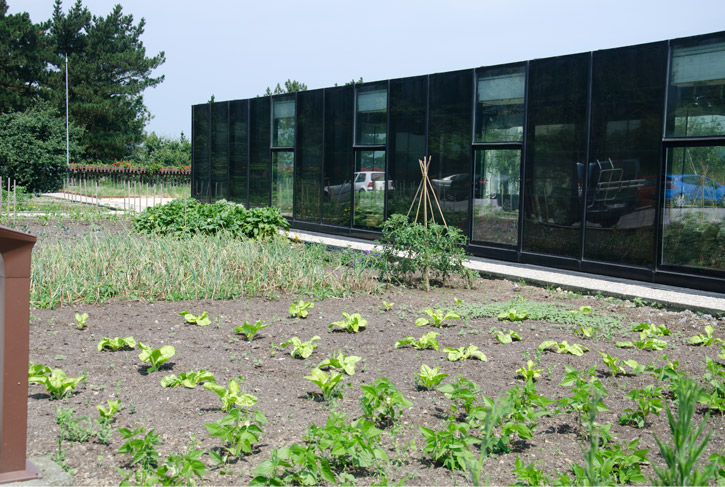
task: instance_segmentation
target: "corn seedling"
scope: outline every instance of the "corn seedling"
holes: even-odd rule
[[[237,405],[244,407],[250,407],[257,403],[258,398],[253,395],[244,392],[241,386],[243,382],[243,378],[239,376],[235,379],[229,379],[228,388],[226,388],[213,382],[208,382],[204,383],[204,388],[217,394],[222,402],[221,411],[228,412]]]
[[[246,320],[243,325],[234,327],[234,332],[238,334],[243,334],[249,342],[253,341],[256,334],[263,329],[270,325],[264,324],[262,320],[258,320],[255,324],[251,324]]]
[[[137,344],[136,340],[133,337],[129,336],[128,337],[118,338],[109,338],[103,337],[99,342],[97,346],[98,352],[107,349],[113,351],[117,351],[123,349],[135,349]]]
[[[443,322],[447,320],[460,319],[460,314],[453,312],[444,312],[440,309],[433,310],[432,308],[427,308],[422,311],[430,318],[418,318],[415,323],[416,326],[429,326],[440,327],[444,326]]]
[[[710,346],[714,344],[720,344],[725,343],[723,340],[719,339],[713,337],[714,329],[713,325],[706,325],[705,328],[705,335],[699,333],[695,336],[689,338],[689,344],[699,346]]]
[[[483,352],[479,351],[478,346],[471,345],[467,347],[466,346],[455,348],[444,348],[443,352],[447,353],[447,357],[449,361],[461,361],[466,360],[470,358],[475,358],[482,361],[487,361],[487,358]]]
[[[350,333],[358,333],[362,329],[366,328],[367,324],[367,320],[363,318],[359,313],[355,313],[351,314],[344,312],[342,313],[344,320],[339,321],[331,323],[328,327],[332,331],[335,326]]]
[[[448,374],[440,373],[439,374],[440,366],[436,366],[435,368],[432,368],[422,363],[419,373],[415,374],[416,379],[415,380],[417,386],[422,387],[428,390],[432,390],[440,384],[445,377],[448,377]]]
[[[197,325],[202,327],[207,326],[211,324],[211,320],[209,318],[206,310],[200,315],[195,315],[191,313],[184,311],[179,313],[180,316],[183,316],[186,322]]]
[[[569,354],[577,356],[581,356],[590,350],[588,348],[578,344],[570,344],[566,341],[562,341],[560,344],[552,340],[548,340],[550,341],[545,341],[540,344],[537,350],[541,351],[546,350],[551,350],[557,353],[562,354]]]
[[[150,364],[147,370],[148,373],[158,371],[160,367],[170,359],[176,352],[174,347],[170,345],[165,345],[158,349],[154,349],[140,342],[139,342],[137,347],[143,351],[139,356],[139,359],[144,362],[148,362]]]
[[[404,339],[397,341],[394,348],[397,349],[402,346],[409,345],[415,349],[420,350],[431,348],[435,350],[439,350],[439,344],[436,337],[441,334],[437,332],[430,332],[423,335],[417,341],[413,336],[409,336]]]
[[[314,308],[314,303],[305,301],[300,299],[297,303],[292,303],[289,308],[289,315],[292,317],[304,319],[308,316],[308,309]]]
[[[78,314],[80,313],[75,313],[76,329],[77,329],[81,330],[85,328],[89,315],[86,313]]]
[[[494,333],[500,344],[509,344],[515,341],[520,341],[521,337],[519,336],[518,332],[511,330],[507,332],[496,330]]]
[[[350,376],[354,375],[355,371],[355,364],[363,359],[358,356],[349,356],[344,354],[338,349],[338,355],[324,360],[317,365],[317,369],[334,368],[342,371],[346,374]]]
[[[165,388],[172,388],[181,385],[187,388],[196,388],[197,385],[203,382],[211,382],[216,383],[213,373],[207,371],[202,368],[197,371],[182,372],[178,377],[174,374],[166,375],[161,381],[161,386]]]
[[[290,345],[294,345],[290,353],[293,358],[304,359],[308,358],[313,352],[317,345],[312,343],[321,339],[318,335],[303,343],[299,338],[295,336],[288,341],[280,344],[280,348],[285,348]]]
[[[303,378],[310,381],[318,386],[325,401],[329,403],[332,398],[336,397],[339,393],[337,387],[344,378],[343,374],[339,373],[335,371],[331,371],[329,375],[318,368],[313,368],[310,375]]]

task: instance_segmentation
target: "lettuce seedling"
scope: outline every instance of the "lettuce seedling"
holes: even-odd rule
[[[322,361],[317,367],[319,369],[327,368],[329,367],[338,369],[343,371],[350,376],[354,375],[355,371],[355,364],[363,359],[358,356],[349,356],[344,354],[338,349],[338,355]]]
[[[164,377],[161,381],[161,386],[167,388],[172,388],[181,385],[187,388],[196,388],[197,385],[202,382],[211,382],[216,383],[213,373],[207,371],[203,369],[199,369],[198,371],[183,372],[178,376],[171,374]]]
[[[113,416],[120,410],[121,404],[121,399],[117,400],[107,400],[108,409],[101,405],[97,405],[96,407],[103,421],[110,421]]]
[[[100,340],[97,347],[98,351],[102,351],[104,349],[109,349],[115,351],[125,348],[132,349],[136,348],[137,343],[133,337],[129,336],[128,337],[118,338],[113,338],[113,339],[104,337]]]
[[[668,336],[673,333],[663,324],[657,325],[650,323],[640,323],[633,328],[632,331],[640,331],[640,340],[650,336]]]
[[[384,311],[390,311],[390,310],[394,305],[396,303],[390,302],[388,302],[384,300],[382,301],[385,308]]]
[[[317,346],[313,342],[321,340],[319,336],[313,336],[310,340],[306,342],[302,342],[299,338],[295,336],[288,341],[281,344],[280,345],[281,348],[285,348],[289,345],[293,345],[293,348],[290,354],[293,358],[305,359],[309,357]]]
[[[308,309],[314,308],[314,303],[305,301],[300,299],[297,303],[292,303],[289,308],[289,316],[303,319],[308,316]]]
[[[525,367],[522,367],[516,370],[516,373],[521,376],[522,376],[525,382],[533,381],[540,377],[540,373],[544,370],[542,369],[537,369],[535,363],[531,360],[527,360],[527,363]]]
[[[84,329],[89,316],[88,313],[84,313],[80,314],[75,312],[76,328],[80,330]]]
[[[253,395],[244,392],[240,385],[243,381],[242,377],[238,376],[238,380],[230,379],[228,385],[228,389],[213,382],[205,382],[204,388],[216,393],[222,402],[222,406],[221,411],[228,412],[237,405],[244,407],[249,407],[255,405],[258,399]]]
[[[318,368],[312,368],[310,376],[305,376],[304,379],[312,382],[318,386],[325,401],[329,403],[332,398],[338,395],[337,387],[344,377],[343,375],[335,371],[331,371],[329,377],[328,374]]]
[[[331,323],[328,327],[331,331],[334,327],[338,327],[345,330],[350,333],[356,333],[367,326],[367,320],[365,319],[358,313],[349,314],[345,312],[342,312],[343,316],[346,319]]]
[[[449,375],[444,373],[439,373],[440,366],[436,366],[435,368],[431,368],[425,364],[422,364],[419,373],[415,374],[417,386],[422,387],[428,390],[431,390],[440,384],[445,377]]]
[[[501,344],[509,344],[515,341],[520,341],[521,338],[516,331],[510,330],[508,332],[498,331],[498,330],[493,332],[500,343]]]
[[[597,352],[603,357],[603,361],[608,368],[611,376],[618,374],[627,375],[628,373],[621,364],[625,364],[632,369],[629,374],[637,374],[641,373],[645,370],[645,366],[640,364],[634,360],[621,360],[608,354],[609,353]]]
[[[251,324],[246,320],[243,325],[234,327],[234,333],[242,334],[246,337],[249,342],[253,341],[255,335],[260,331],[270,325],[264,324],[262,320],[258,320],[255,324]]]
[[[470,358],[476,358],[482,361],[487,361],[487,358],[484,353],[480,352],[477,346],[471,345],[467,347],[449,348],[444,348],[443,352],[447,353],[449,361],[459,361],[466,360]]]
[[[714,329],[713,325],[707,325],[705,328],[706,335],[699,333],[695,336],[689,338],[689,342],[691,345],[702,346],[710,346],[714,344],[720,344],[725,343],[723,340],[719,339],[713,337]]]
[[[594,329],[593,327],[579,327],[574,329],[574,332],[578,335],[584,338],[591,338],[593,337]]]
[[[570,310],[570,313],[575,314],[587,315],[591,314],[591,306],[580,306],[578,310]]]
[[[400,347],[407,345],[411,345],[415,349],[420,350],[430,348],[437,350],[439,349],[439,344],[436,338],[441,333],[434,332],[430,332],[425,334],[418,340],[411,336],[409,336],[404,339],[397,341],[394,348],[397,349]]]
[[[718,358],[725,360],[725,345],[722,345],[721,348],[719,355],[718,353]]]
[[[83,376],[74,378],[68,377],[64,371],[60,369],[53,369],[49,376],[35,376],[33,382],[41,384],[45,386],[47,391],[53,399],[61,399],[69,395],[74,388],[82,381],[86,380],[87,377],[85,373]]]
[[[179,315],[183,316],[187,322],[201,326],[207,326],[211,324],[211,320],[208,318],[208,314],[206,310],[200,315],[195,315],[185,311],[179,313]]]
[[[512,308],[507,311],[501,313],[497,315],[497,319],[502,320],[506,320],[514,322],[515,321],[523,321],[529,316],[528,312],[524,311],[518,312],[513,308]]]
[[[170,345],[165,345],[158,349],[152,349],[148,346],[140,342],[139,341],[138,346],[143,352],[139,355],[139,359],[144,362],[148,362],[150,365],[146,372],[150,373],[156,371],[176,353],[174,347]]]
[[[615,346],[619,348],[635,348],[643,350],[663,350],[667,348],[667,343],[663,340],[652,337],[641,339],[638,341],[626,341],[616,342]]]
[[[52,372],[50,367],[42,364],[35,364],[33,361],[29,362],[28,380],[29,384],[32,383],[37,383],[42,384],[45,382],[45,378]]]
[[[549,341],[545,341],[540,344],[537,350],[542,351],[548,349],[552,350],[557,353],[562,354],[569,354],[577,356],[581,356],[590,350],[588,348],[578,344],[569,344],[566,340],[561,342],[559,345],[556,341],[550,340]]]
[[[445,320],[454,319],[460,319],[460,314],[453,312],[444,312],[440,309],[433,310],[432,308],[428,308],[423,310],[424,313],[429,316],[430,319],[424,318],[418,318],[415,323],[416,326],[427,326],[442,327]]]

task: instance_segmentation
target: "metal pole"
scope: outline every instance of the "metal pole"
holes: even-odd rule
[[[67,166],[69,163],[69,99],[68,92],[69,94],[68,87],[68,58],[66,52],[65,57],[65,73],[66,95],[66,158]]]

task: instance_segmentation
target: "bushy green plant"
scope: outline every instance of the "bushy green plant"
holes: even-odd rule
[[[204,383],[204,388],[217,394],[222,402],[222,411],[226,412],[230,411],[237,405],[244,407],[249,407],[255,405],[258,399],[256,396],[247,393],[242,389],[241,384],[244,380],[240,375],[235,379],[229,379],[228,388],[217,384],[214,382],[208,382]]]
[[[262,320],[258,320],[255,324],[251,324],[246,320],[243,325],[234,327],[234,332],[236,333],[243,334],[249,342],[253,341],[256,334],[263,329],[269,326],[268,324],[264,324]]]
[[[344,318],[343,320],[331,323],[328,327],[331,331],[336,327],[346,331],[350,333],[357,333],[367,326],[367,320],[363,318],[359,313],[354,313],[350,314],[345,312],[342,312]]]
[[[214,374],[203,369],[199,369],[198,371],[183,372],[177,376],[174,374],[166,375],[161,381],[161,386],[167,388],[173,388],[181,385],[187,388],[196,388],[197,385],[203,382],[211,382],[216,383],[214,376]]]
[[[420,273],[424,289],[429,290],[431,280],[446,282],[452,274],[458,274],[465,278],[469,286],[472,282],[473,272],[464,266],[466,237],[457,227],[446,227],[430,222],[427,227],[419,223],[412,222],[406,215],[395,214],[383,223],[381,241],[384,245],[383,256],[374,261],[382,281],[411,282],[414,276]]]
[[[103,351],[101,350],[108,349],[113,351],[117,351],[125,348],[130,349],[134,349],[137,344],[135,339],[130,336],[119,338],[120,337],[112,338],[103,337],[99,342],[97,346],[98,351]]]
[[[210,456],[217,465],[227,464],[229,460],[252,452],[252,445],[259,440],[262,430],[262,426],[268,424],[266,417],[260,411],[256,410],[252,413],[247,411],[235,408],[222,418],[212,423],[204,423],[210,436],[219,438],[222,442],[221,454],[210,450]]]
[[[483,352],[479,351],[478,347],[473,345],[472,345],[453,348],[448,347],[443,349],[443,352],[447,353],[447,357],[449,361],[461,361],[466,360],[470,358],[475,358],[482,361],[487,361],[487,357]]]
[[[386,377],[380,377],[372,384],[363,384],[361,387],[363,394],[361,398],[361,407],[363,412],[363,416],[372,420],[378,425],[388,425],[393,424],[402,413],[403,409],[411,407],[414,404],[407,400]]]
[[[293,358],[304,359],[308,358],[313,352],[317,345],[312,342],[321,340],[319,336],[315,336],[303,343],[296,335],[286,342],[280,344],[280,347],[285,348],[290,345],[294,346],[290,353]]]
[[[434,350],[439,350],[439,344],[436,337],[441,334],[437,332],[430,332],[423,335],[417,341],[413,336],[409,336],[404,339],[397,341],[394,348],[397,349],[402,346],[409,345],[415,349],[420,350],[431,348]]]
[[[154,349],[140,342],[138,344],[138,348],[142,350],[142,354],[139,354],[139,359],[144,362],[148,362],[149,366],[147,370],[148,373],[158,371],[162,365],[168,361],[176,352],[174,347],[170,345],[163,346],[158,349]]]

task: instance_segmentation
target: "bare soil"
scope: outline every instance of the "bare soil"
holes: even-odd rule
[[[383,445],[392,461],[387,479],[397,481],[408,475],[407,485],[447,485],[468,483],[465,475],[434,465],[422,450],[424,442],[418,427],[440,428],[449,412],[449,401],[438,391],[417,390],[414,379],[422,364],[438,366],[453,379],[459,374],[479,384],[490,398],[521,382],[514,371],[537,356],[536,349],[544,339],[583,344],[592,350],[581,357],[544,352],[540,357],[543,373],[536,386],[541,394],[555,400],[566,396],[570,389],[560,386],[566,364],[582,369],[595,365],[609,394],[604,403],[612,410],[597,417],[599,423],[611,423],[615,441],[626,442],[639,437],[639,448],[649,448],[649,460],[662,464],[653,435],[669,439],[666,416],[650,416],[643,430],[616,423],[623,410],[636,404],[625,397],[630,389],[657,382],[649,374],[610,377],[598,351],[643,363],[658,362],[665,353],[693,378],[703,376],[705,355],[715,358],[720,347],[688,347],[687,338],[715,324],[717,336],[723,337],[723,320],[686,311],[671,311],[536,287],[510,281],[480,279],[473,290],[438,288],[428,292],[395,288],[386,294],[317,301],[307,320],[288,318],[288,306],[300,296],[283,296],[273,301],[254,297],[231,301],[121,302],[46,310],[31,309],[30,360],[63,369],[70,377],[88,373],[88,379],[68,399],[52,401],[39,384],[29,386],[28,456],[51,455],[58,449],[57,407],[73,408],[78,416],[98,417],[95,406],[118,397],[124,406],[116,416],[114,428],[153,427],[164,441],[158,448],[162,457],[185,449],[193,435],[205,450],[219,448],[220,440],[210,437],[204,425],[223,417],[217,395],[201,387],[165,389],[159,385],[163,375],[201,369],[212,371],[220,384],[240,375],[244,377],[246,390],[259,398],[257,406],[270,421],[252,455],[245,455],[225,469],[213,467],[203,482],[208,485],[244,485],[252,481],[251,471],[269,456],[272,449],[302,441],[309,424],[324,425],[331,407],[315,398],[316,386],[303,378],[316,364],[340,350],[363,358],[354,376],[346,378],[346,387],[336,409],[355,419],[360,416],[360,386],[385,375],[415,405],[402,414],[402,427],[393,435],[386,429]],[[438,329],[441,348],[476,344],[488,357],[488,361],[448,362],[442,350],[393,349],[396,341],[410,335],[417,337],[430,330],[413,324],[426,307],[453,306],[455,297],[469,303],[505,302],[519,296],[538,302],[563,303],[572,310],[591,305],[592,313],[618,316],[627,337],[632,323],[663,323],[673,331],[665,352],[616,349],[613,339],[580,339],[571,329],[556,324],[527,320],[520,323],[501,322],[493,318],[452,321],[450,327]],[[517,455],[526,463],[537,462],[549,474],[568,470],[572,462],[583,463],[583,443],[574,416],[562,414],[541,418],[531,440],[515,442],[514,452],[490,458],[483,469],[493,485],[514,484],[513,466]],[[124,441],[116,430],[107,445],[94,441],[62,444],[66,466],[73,470],[75,485],[113,485],[123,478],[115,469],[127,465],[127,456],[115,453]],[[149,373],[138,357],[139,351],[97,352],[100,338],[130,336],[156,348],[167,344],[175,346],[177,354],[159,372]],[[296,360],[277,346],[295,335],[306,341],[316,334],[323,338],[309,360]],[[342,319],[342,312],[360,312],[368,321],[367,329],[357,334],[328,331],[329,323]],[[705,457],[725,449],[724,419],[719,415],[711,415],[707,429],[713,432]],[[30,228],[41,234],[41,239],[68,238],[96,228],[81,225],[64,230],[53,227]],[[251,343],[232,332],[235,326],[260,319],[269,324]],[[493,328],[518,330],[523,341],[501,346],[490,332]],[[207,310],[213,324],[203,328],[185,323],[179,312],[200,313]],[[75,329],[75,312],[89,313],[86,330]],[[654,472],[647,464],[642,471],[650,478]],[[385,313],[383,300],[396,303]],[[359,484],[370,484],[375,478],[359,478]],[[418,449],[407,448],[414,439]],[[705,418],[701,407],[697,420]]]

